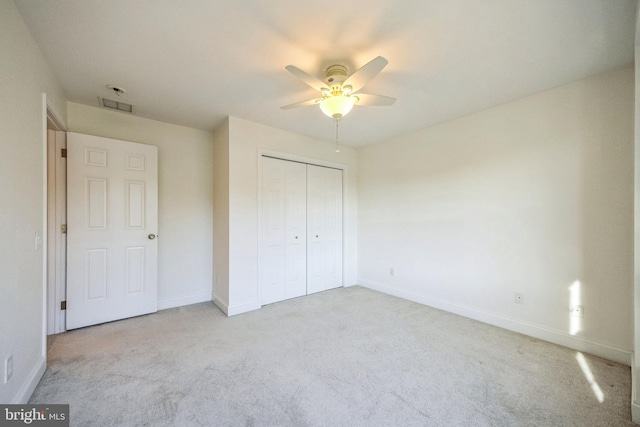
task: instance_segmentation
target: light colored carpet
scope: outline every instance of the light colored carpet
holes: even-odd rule
[[[335,290],[274,304],[253,312],[227,318],[210,302],[163,311],[150,315],[73,331],[57,336],[49,352],[48,368],[30,403],[70,403],[72,426],[481,426],[630,426],[630,367],[585,354],[583,363],[593,375],[591,382],[580,365],[578,352],[360,287]],[[604,397],[601,404],[593,391],[599,387]]]

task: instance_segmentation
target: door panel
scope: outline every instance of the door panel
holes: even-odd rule
[[[342,286],[342,171],[335,169],[311,165],[307,165],[308,229],[308,261],[307,293],[309,294]]]
[[[153,146],[73,133],[68,133],[67,174],[68,240],[67,303],[67,330],[144,314],[157,311],[157,192],[157,148]]]
[[[261,215],[260,228],[260,269],[259,273],[262,305],[306,294],[306,182],[305,165],[269,158],[261,158],[261,194],[260,209]]]
[[[126,289],[128,294],[131,294],[144,292],[144,282],[145,260],[145,247],[131,247],[126,249],[126,262],[127,266],[126,271]]]

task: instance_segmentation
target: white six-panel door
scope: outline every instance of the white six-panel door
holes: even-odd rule
[[[66,327],[70,329],[131,317],[157,311],[157,147],[148,145],[68,132],[67,177],[67,312]]]
[[[265,157],[261,157],[260,233],[259,278],[262,305],[333,288],[342,286],[342,170]]]

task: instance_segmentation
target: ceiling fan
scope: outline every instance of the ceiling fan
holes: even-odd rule
[[[368,94],[359,92],[367,82],[377,75],[389,63],[385,58],[378,56],[351,74],[347,76],[347,67],[338,64],[329,66],[326,70],[326,79],[323,81],[293,65],[287,65],[286,69],[305,83],[320,92],[320,97],[313,99],[292,104],[281,107],[283,109],[288,109],[307,106],[319,105],[321,110],[328,116],[338,120],[345,116],[355,106],[389,106],[395,103],[395,98],[379,95]]]

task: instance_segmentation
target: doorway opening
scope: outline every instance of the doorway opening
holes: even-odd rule
[[[46,293],[47,309],[47,335],[49,336],[66,331],[66,317],[65,313],[66,297],[66,129],[51,110],[47,107],[47,261]]]

